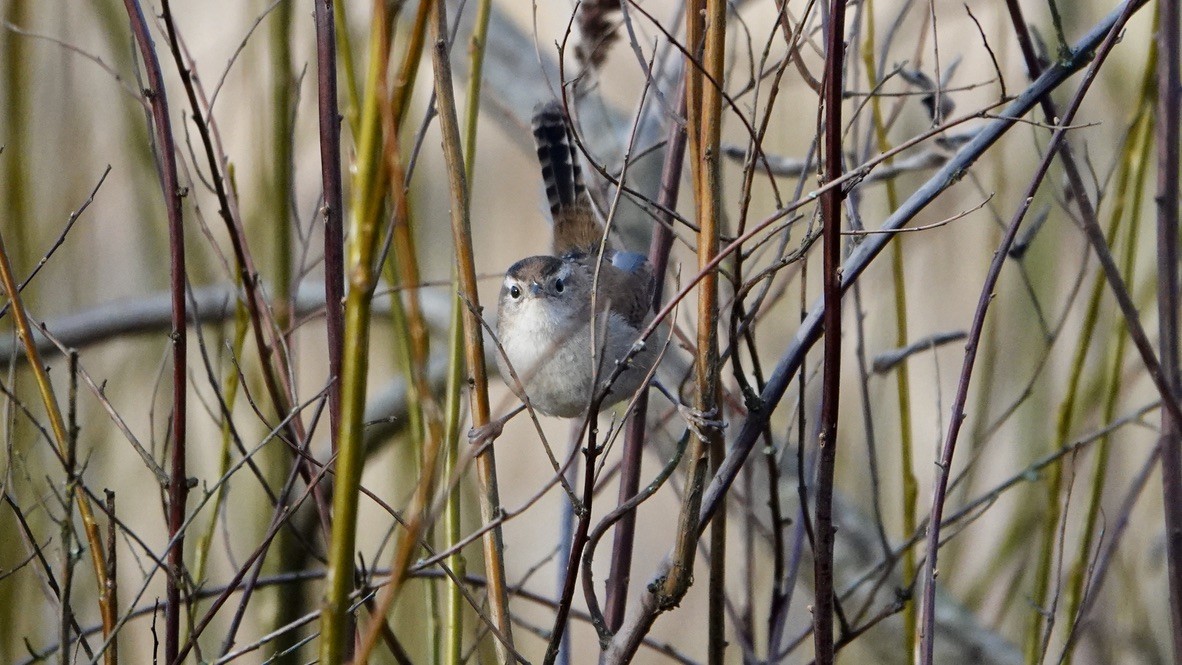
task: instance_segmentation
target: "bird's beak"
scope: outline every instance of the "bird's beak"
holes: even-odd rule
[[[530,295],[536,297],[542,295],[544,292],[543,288],[541,284],[537,282],[531,282],[529,286]]]

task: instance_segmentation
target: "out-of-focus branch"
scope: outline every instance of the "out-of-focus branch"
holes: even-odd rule
[[[963,331],[950,331],[929,335],[903,347],[888,350],[878,354],[873,358],[872,365],[873,371],[877,373],[886,373],[890,371],[913,355],[924,351],[931,350],[949,343],[963,339],[967,334]]]
[[[171,307],[169,292],[155,292],[144,296],[115,301],[45,321],[41,324],[65,347],[80,349],[133,335],[164,332],[168,330]],[[190,324],[212,324],[233,320],[240,291],[233,285],[212,285],[190,289],[192,309],[189,318]],[[304,281],[294,296],[293,316],[308,317],[324,311],[324,283]],[[421,295],[428,324],[434,329],[443,330],[447,328],[448,306],[447,297],[440,293],[426,292]],[[60,349],[35,327],[31,332],[39,354],[44,358],[52,358],[60,354]],[[0,365],[23,357],[22,346],[7,339],[0,342]],[[375,298],[374,314],[389,315],[390,308],[388,295]]]
[[[1180,57],[1182,42],[1179,0],[1159,2],[1160,22],[1157,33],[1159,56],[1157,67],[1157,90],[1158,96],[1156,133],[1157,159],[1157,279],[1159,330],[1159,352],[1166,382],[1175,396],[1182,394],[1182,371],[1179,354],[1179,312],[1182,302],[1179,290],[1179,161],[1180,107],[1182,103],[1182,79]],[[1182,419],[1163,409],[1160,445],[1166,533],[1167,575],[1172,629],[1171,633],[1175,660],[1182,659]]]

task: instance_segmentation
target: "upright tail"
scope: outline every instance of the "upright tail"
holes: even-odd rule
[[[604,230],[590,205],[570,130],[560,101],[553,101],[537,107],[533,120],[533,129],[539,162],[553,221],[553,251],[557,257],[573,252],[590,253],[598,249]]]

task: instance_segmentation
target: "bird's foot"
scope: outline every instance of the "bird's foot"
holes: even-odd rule
[[[522,405],[503,416],[487,423],[483,425],[471,428],[468,433],[469,445],[481,448],[492,444],[502,433],[505,424],[523,410],[526,408]]]
[[[719,410],[716,406],[705,412],[682,404],[678,404],[678,410],[687,423],[687,427],[702,441],[708,441],[704,430],[711,429],[722,431],[727,425],[725,421],[719,418]]]

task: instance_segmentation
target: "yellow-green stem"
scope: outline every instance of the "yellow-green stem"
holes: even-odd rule
[[[216,477],[224,477],[228,471],[231,461],[232,430],[230,417],[239,387],[239,374],[235,365],[224,376],[221,390],[226,410],[221,423],[221,447],[219,453],[218,471]],[[218,485],[210,511],[210,518],[202,534],[198,537],[194,555],[192,577],[199,584],[204,580],[209,552],[225,495],[222,486]],[[249,315],[244,304],[240,300],[236,307],[234,335],[231,348],[234,357],[241,357],[249,327]],[[196,603],[191,608],[196,609]]]
[[[459,455],[461,398],[463,377],[463,353],[462,302],[458,297],[453,299],[449,337],[449,360],[446,390],[445,438],[446,454],[442,476],[450,481],[456,472],[456,465]],[[445,602],[446,611],[445,646],[442,659],[445,665],[461,665],[463,661],[463,627],[464,597],[458,585],[448,584]],[[449,494],[444,508],[445,538],[445,547],[452,548],[462,537],[461,487],[457,482]],[[462,579],[466,573],[466,562],[461,552],[457,551],[447,559],[447,564],[456,576]],[[453,283],[458,281],[453,267]]]
[[[914,474],[911,406],[908,364],[904,362],[899,363],[895,373],[899,413],[901,486],[902,490],[902,535],[908,539],[916,530],[916,506],[918,495],[918,484]],[[891,244],[891,264],[894,295],[895,325],[895,343],[898,348],[908,345],[907,305],[903,255],[901,238],[896,238]],[[875,57],[875,29],[873,0],[868,0],[865,12],[867,24],[862,53],[869,89],[874,90],[878,84]],[[917,628],[917,602],[907,602],[903,610],[904,622],[903,630],[905,654],[915,654]],[[870,101],[877,146],[880,152],[888,152],[892,147],[888,139],[879,97],[874,95]],[[917,566],[915,548],[906,548],[902,555],[902,571],[904,583],[909,583],[916,578]],[[894,179],[889,179],[885,182],[888,210],[894,211],[898,206],[898,196]],[[889,167],[893,159],[886,162]]]
[[[1064,464],[1052,465],[1046,493],[1047,513],[1043,520],[1039,558],[1036,563],[1032,600],[1036,611],[1032,613],[1027,631],[1026,662],[1034,664],[1041,662],[1044,642],[1045,607],[1051,593],[1051,582],[1055,548],[1062,512],[1060,497],[1063,488]],[[1073,359],[1066,394],[1059,408],[1052,450],[1066,445],[1072,430],[1087,356],[1099,319],[1100,307],[1106,284],[1104,275],[1096,275],[1090,294]],[[1137,130],[1128,137],[1117,176],[1114,196],[1115,204],[1110,216],[1106,237],[1107,245],[1112,246],[1128,200],[1130,175],[1138,158],[1147,159],[1148,148],[1142,136],[1151,135],[1150,124],[1143,127],[1146,116],[1152,117],[1152,111],[1146,111],[1145,105],[1153,106],[1147,91],[1152,90],[1152,66],[1147,82],[1142,84],[1142,99],[1134,125]],[[1084,561],[1087,560],[1090,536],[1083,541]],[[1139,198],[1140,189],[1132,191],[1133,198]],[[1119,375],[1112,380],[1119,385]],[[1151,59],[1156,56],[1151,50]]]
[[[390,106],[393,111],[394,127],[399,130],[405,117],[416,79],[421,59],[428,26],[428,18],[432,0],[421,0],[417,9],[401,64],[395,77],[391,84]]]
[[[345,329],[341,376],[341,409],[333,502],[333,516],[326,589],[321,615],[320,662],[326,665],[337,665],[343,661],[347,642],[353,638],[348,628],[349,593],[352,587],[359,486],[364,453],[363,444],[370,314],[375,280],[373,253],[381,205],[383,180],[378,176],[381,172],[382,152],[379,104],[384,97],[384,83],[389,42],[384,0],[375,0],[369,47],[366,81],[357,147],[357,161],[349,219],[349,244],[347,249],[346,266],[349,289],[345,303]]]
[[[1126,283],[1132,283],[1137,252],[1142,195],[1152,152],[1150,148],[1155,107],[1152,101],[1155,97],[1156,45],[1154,40],[1146,68],[1146,78],[1142,88],[1140,111],[1121,165],[1132,165],[1132,187],[1126,192],[1123,187],[1119,187],[1115,197],[1115,205],[1112,215],[1114,220],[1119,219],[1126,205],[1131,206],[1122,260],[1122,272]],[[1092,554],[1092,544],[1098,520],[1108,466],[1110,436],[1105,435],[1096,445],[1095,462],[1083,532],[1080,538],[1078,551],[1071,567],[1068,583],[1067,619],[1074,623],[1083,599],[1083,591]],[[1126,327],[1118,326],[1106,373],[1107,389],[1101,422],[1108,423],[1114,418],[1122,383],[1121,371],[1129,338]],[[1068,647],[1064,662],[1071,663],[1073,656],[1074,640]],[[1103,287],[1103,278],[1097,278],[1097,286]]]
[[[276,323],[285,334],[289,329],[291,320],[292,255],[293,251],[291,236],[292,222],[290,193],[292,186],[292,154],[294,143],[292,132],[293,118],[290,32],[294,3],[280,2],[271,18],[270,50],[272,83],[271,93],[272,115],[271,153],[273,177],[267,208],[272,217],[274,264],[274,305]]]
[[[4,203],[5,227],[9,229],[13,255],[19,260],[24,260],[29,249],[28,201],[32,190],[28,183],[28,124],[27,103],[29,90],[26,85],[28,62],[28,54],[25,47],[27,38],[7,30],[4,35],[4,62],[3,85],[6,101],[0,133],[4,147],[4,161],[2,165],[6,173],[2,194]],[[4,21],[19,27],[26,28],[31,3],[26,0],[9,0],[4,17]]]
[[[359,119],[361,102],[358,89],[350,35],[344,8],[345,2],[341,0],[336,0],[333,5],[338,60],[341,68],[348,104],[343,115],[355,141],[359,141]]]

